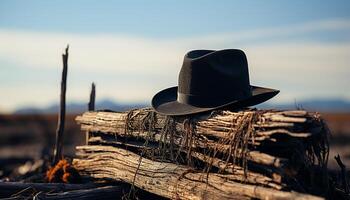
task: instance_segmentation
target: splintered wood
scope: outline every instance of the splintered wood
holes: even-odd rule
[[[320,117],[316,114],[301,110],[289,111],[249,110],[237,112],[227,111],[216,111],[209,114],[181,117],[168,117],[157,114],[152,109],[146,108],[124,112],[87,112],[76,118],[82,130],[90,132],[89,140],[87,145],[77,147],[77,158],[73,160],[73,164],[85,176],[96,179],[123,181],[144,190],[167,198],[180,199],[245,199],[249,198],[268,199],[318,199],[327,195],[327,180],[326,166],[328,158],[328,129]]]

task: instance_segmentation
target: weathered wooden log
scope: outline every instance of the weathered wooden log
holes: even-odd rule
[[[157,114],[151,109],[140,109],[122,113],[114,112],[89,112],[77,117],[77,121],[81,124],[82,129],[94,132],[89,139],[89,144],[95,144],[131,150],[141,156],[140,160],[148,158],[154,161],[160,161],[187,164],[199,170],[214,173],[218,177],[235,182],[244,182],[243,186],[252,184],[277,189],[293,188],[299,191],[310,191],[299,184],[309,180],[294,180],[293,177],[299,174],[299,170],[303,169],[303,173],[312,173],[312,159],[317,159],[319,167],[324,165],[328,149],[327,142],[327,132],[322,121],[317,115],[303,111],[266,111],[250,110],[238,112],[224,111],[217,111],[208,115],[200,115],[189,117],[167,117]],[[83,161],[97,155],[93,151],[87,152],[81,150],[77,153]]]
[[[196,152],[192,152],[192,156],[204,162],[207,162],[223,171],[230,173],[228,174],[230,175],[225,175],[225,178],[240,182],[243,182],[252,184],[261,185],[267,187],[269,187],[280,190],[283,188],[284,184],[281,183],[281,177],[277,175],[271,178],[258,173],[256,173],[249,171],[245,171],[242,167],[229,163],[217,158],[210,157],[206,155]]]
[[[190,117],[172,117],[171,119],[156,113],[151,109],[147,108],[125,112],[87,112],[76,118],[77,122],[81,125],[82,130],[113,135],[119,137],[138,137],[147,138],[151,140],[174,143],[170,140],[173,140],[179,146],[183,146],[187,132],[188,122],[193,122],[193,128],[195,132],[196,139],[195,139],[197,146],[202,140],[209,148],[218,144],[226,144],[219,141],[227,141],[241,134],[241,137],[250,132],[251,136],[247,137],[249,145],[259,147],[260,144],[270,145],[269,149],[274,148],[281,149],[285,152],[292,149],[309,149],[298,146],[306,141],[316,137],[327,137],[325,126],[320,117],[316,114],[298,110],[294,111],[272,111],[250,110],[237,112],[225,111],[217,111],[209,115],[199,115]],[[166,134],[167,127],[172,120],[174,124],[170,134]],[[327,141],[318,140],[312,140],[320,143]],[[316,159],[323,156],[317,155],[313,155]],[[233,145],[229,145],[221,149],[225,149]],[[287,157],[291,153],[285,153]],[[198,138],[202,139],[199,142]]]
[[[250,114],[256,114],[259,118],[252,123],[257,136],[267,137],[276,134],[288,135],[292,137],[299,137],[303,138],[308,137],[318,133],[313,130],[303,127],[308,121],[312,121],[313,117],[305,111],[283,111],[279,112],[275,111],[266,111],[262,114],[256,111],[245,111],[237,112],[223,111],[216,114],[196,117],[192,118],[196,120],[195,127],[197,133],[220,138],[224,138],[236,131],[238,126],[242,123],[240,120],[243,116]],[[147,128],[143,130],[139,123],[153,110],[147,109],[141,109],[130,112],[87,112],[76,118],[77,122],[81,125],[83,130],[98,131],[112,133],[117,133],[121,135],[126,134],[130,131],[141,134],[147,134]],[[164,126],[165,121],[165,116],[160,115],[155,113],[155,122],[153,132],[156,133],[161,131]],[[183,123],[186,118],[176,117],[176,127],[177,131],[183,131],[184,129]],[[305,130],[300,131],[300,128]],[[127,120],[129,124],[126,123]]]
[[[280,175],[275,174],[271,177],[265,176],[261,174],[249,171],[245,171],[242,167],[228,163],[222,160],[217,158],[213,158],[198,152],[192,151],[191,153],[191,157],[195,158],[207,164],[209,170],[209,165],[216,167],[222,171],[230,173],[230,179],[235,180],[241,182],[245,182],[253,184],[257,184],[281,190],[283,186],[281,183],[282,179]],[[140,143],[136,141],[128,141],[128,143],[123,143],[115,141],[107,141],[99,137],[91,137],[89,141],[91,145],[92,144],[98,144],[110,146],[118,145],[122,146],[126,145],[127,147],[136,148],[140,151],[146,150],[151,151],[156,147],[152,144],[147,144],[147,145]],[[149,157],[149,159],[156,160],[158,159],[154,157]],[[77,154],[78,156],[82,156],[78,151]],[[147,153],[144,157],[148,158]],[[159,161],[163,161],[161,158]]]
[[[150,110],[144,109],[146,110],[137,110],[129,116],[127,113],[109,112],[89,112],[77,117],[77,121],[82,125],[82,129],[89,131],[122,136],[122,137],[129,136],[145,138],[149,138],[152,134],[152,139],[158,142],[163,139],[161,130],[164,126],[165,120],[164,116],[156,115],[157,120],[152,133],[149,133],[147,129],[131,128],[126,132],[128,124],[126,122],[128,117],[131,124],[135,124],[130,126],[138,127],[140,122],[146,115],[145,113],[153,112]],[[196,123],[196,134],[207,136],[215,136],[227,138],[229,133],[235,130],[231,130],[234,119],[241,117],[246,113],[252,113],[252,111],[243,112],[239,114],[232,112],[224,111],[222,115],[218,115],[201,120]],[[292,119],[293,123],[283,124],[276,122],[276,124],[268,122],[267,119],[263,118],[257,124],[253,124],[257,127],[263,127],[265,130],[267,125],[274,129],[266,131],[257,130],[257,135],[261,135],[254,138],[255,141],[261,141],[271,137],[272,134],[284,134],[293,137],[309,137],[311,133],[294,133],[286,129],[282,129],[278,126],[283,125],[281,126],[293,127],[294,121],[300,121],[299,117],[294,117],[298,119]],[[268,155],[260,152],[252,151],[248,157],[248,159],[257,159],[264,164],[268,165],[272,165],[279,168],[285,160]],[[278,119],[282,119],[285,121],[290,118],[282,116],[288,114],[302,116],[306,115],[306,111],[293,111],[289,112],[283,111],[274,115],[270,113],[265,113],[266,116],[274,116]],[[206,142],[206,145],[200,144],[199,140],[196,145],[202,148],[212,148],[217,147],[217,143]],[[182,135],[173,134],[175,144],[181,146],[180,142]],[[178,132],[185,131],[180,119],[176,126]],[[229,147],[228,145],[221,145],[218,149],[225,152]],[[224,127],[227,129],[220,130],[216,130]],[[212,124],[209,127],[208,124]]]
[[[190,118],[190,121],[195,121],[194,125],[195,135],[197,138],[193,139],[195,147],[217,149],[225,152],[233,146],[224,144],[234,137],[242,137],[249,130],[252,135],[247,137],[248,144],[252,146],[258,146],[264,142],[268,141],[272,148],[283,149],[285,150],[298,148],[303,150],[295,145],[303,142],[304,138],[308,138],[316,134],[322,133],[322,128],[314,129],[323,125],[317,123],[318,118],[304,111],[244,111],[238,112],[222,111],[209,115],[203,115]],[[187,133],[186,124],[189,120],[181,117],[172,118],[175,123],[171,134],[165,134],[165,127],[169,124],[169,120],[163,116],[155,113],[152,109],[141,109],[128,112],[88,112],[76,118],[77,122],[81,124],[81,128],[88,131],[114,135],[120,137],[138,137],[159,142],[180,146],[189,145],[185,138]],[[285,161],[279,158],[275,159],[272,155],[266,156],[256,154],[256,151],[249,153],[256,155],[239,154],[239,147],[235,147],[235,157],[242,155],[247,155],[247,159],[261,159],[257,162],[268,162],[263,164],[277,167],[281,167]],[[274,136],[274,135],[281,135],[289,138],[288,140],[276,141],[284,138]],[[241,125],[249,125],[248,129]],[[286,157],[292,154],[285,153]],[[243,132],[242,136],[236,134]],[[148,116],[154,116],[152,119]],[[283,142],[283,145],[278,145]]]
[[[192,199],[201,199],[210,198],[217,199],[221,198],[228,199],[244,199],[248,198],[271,199],[323,199],[319,197],[295,192],[281,191],[259,186],[239,183],[230,180],[228,176],[220,174],[195,172],[191,168],[184,166],[171,163],[159,162],[154,161],[144,158],[140,159],[139,155],[123,149],[109,146],[80,146],[76,148],[78,149],[80,158],[73,160],[74,166],[86,175],[99,179],[105,179],[120,180],[134,185],[140,188],[167,198]]]
[[[276,157],[262,152],[256,151],[248,151],[246,157],[248,160],[264,165],[276,167],[282,167],[288,165],[288,160],[283,158]],[[216,149],[219,152],[228,152],[230,146],[228,145],[220,144],[212,142],[202,142],[199,140],[192,144],[192,148],[198,148],[212,150]],[[129,146],[143,146],[144,142],[139,142],[132,140],[128,140],[128,142],[119,142],[114,138],[109,140],[106,138],[102,139],[101,137],[91,137],[89,141],[92,142],[97,142],[106,144],[110,143],[111,144],[115,143],[116,144],[123,144]],[[138,134],[130,131],[129,137],[132,136],[135,138],[142,138],[143,140],[147,140],[148,136],[142,134]],[[176,135],[173,135],[173,139],[172,141],[176,147],[182,146],[180,137]],[[163,142],[161,136],[159,135],[153,138],[153,141],[158,142]],[[169,144],[171,140],[166,140],[165,143]],[[100,134],[104,134],[101,131]],[[152,147],[157,147],[156,145]]]

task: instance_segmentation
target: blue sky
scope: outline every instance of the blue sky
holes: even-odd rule
[[[190,1],[137,1],[133,0],[127,1],[96,1],[87,0],[65,1],[56,0],[44,1],[19,1],[2,1],[0,11],[2,28],[21,29],[39,31],[86,33],[112,33],[157,38],[167,38],[193,36],[200,34],[211,34],[249,29],[254,29],[302,23],[308,21],[326,20],[334,18],[349,18],[350,1],[321,1],[317,0],[303,1],[235,1],[225,0],[217,2],[212,0]]]
[[[58,100],[61,65],[61,54],[66,44],[70,44],[70,51],[67,99],[71,101],[87,101],[90,83],[96,81],[98,99],[110,98],[117,101],[130,102],[149,102],[154,93],[164,88],[176,85],[178,72],[181,66],[183,55],[191,49],[208,49],[239,48],[244,50],[248,58],[252,84],[276,88],[282,91],[272,102],[293,102],[299,100],[314,98],[339,98],[350,99],[350,93],[346,86],[350,84],[349,76],[350,72],[350,1],[344,1],[211,1],[42,1],[5,1],[0,1],[0,91],[4,96],[0,102],[0,111],[9,112],[19,107],[28,105],[45,106]]]

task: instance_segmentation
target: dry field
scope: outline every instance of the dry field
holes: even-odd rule
[[[57,121],[57,115],[0,115],[0,177],[16,176],[17,172],[17,167],[26,163],[33,163],[34,160],[37,160],[43,156],[52,155],[55,141],[55,133]],[[74,121],[75,115],[67,115],[66,120],[64,144],[64,154],[68,156],[74,156],[74,149],[76,145],[84,143],[85,139],[85,135],[80,130]]]

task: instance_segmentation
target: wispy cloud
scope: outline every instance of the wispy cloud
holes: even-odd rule
[[[177,73],[181,65],[184,54],[190,49],[205,48],[240,48],[246,51],[250,65],[251,79],[253,83],[279,88],[282,92],[278,100],[285,101],[296,98],[315,97],[338,96],[350,98],[350,93],[340,86],[350,83],[346,74],[350,74],[350,40],[341,43],[303,40],[293,42],[282,38],[292,36],[301,36],[312,33],[335,32],[350,31],[350,20],[328,20],[290,26],[253,30],[242,31],[233,33],[219,33],[214,35],[183,38],[153,39],[120,35],[102,34],[80,35],[76,34],[33,32],[17,30],[0,30],[0,65],[6,63],[8,67],[13,66],[32,69],[33,73],[27,75],[40,77],[40,70],[54,70],[55,73],[59,71],[61,64],[60,52],[68,42],[71,47],[69,60],[72,71],[70,75],[71,83],[71,96],[73,100],[81,100],[85,98],[87,92],[84,88],[88,88],[87,84],[94,80],[104,84],[99,92],[100,97],[111,97],[125,101],[148,100],[159,89],[176,84]],[[24,91],[33,83],[28,83],[0,86],[0,92],[9,91],[8,100],[2,100],[0,106],[11,110],[19,105],[36,102],[40,104],[51,101],[57,97],[58,87],[53,84],[44,88],[47,92],[43,93],[40,101]],[[1,75],[16,81],[15,73]],[[277,41],[273,40],[276,36],[283,39]],[[91,79],[85,79],[81,77],[91,77]],[[18,92],[9,92],[14,89]],[[261,43],[256,41],[266,41]]]
[[[204,48],[232,48],[232,44],[238,43],[243,46],[252,45],[251,41],[264,40],[278,36],[301,35],[307,33],[330,31],[340,31],[345,30],[350,31],[350,20],[339,20],[332,20],[320,21],[281,27],[242,31],[230,33],[221,33],[205,36],[201,35],[187,38],[150,39],[139,37],[131,37],[123,35],[107,34],[92,34],[90,35],[37,32],[14,30],[0,30],[0,57],[20,65],[28,67],[49,68],[57,66],[57,55],[64,45],[68,43],[71,45],[72,57],[71,62],[77,67],[85,69],[100,69],[137,71],[141,68],[155,67],[155,71],[162,67],[172,64],[177,64],[182,60],[178,59],[189,49]]]
[[[215,34],[206,36],[199,36],[185,39],[186,43],[198,45],[200,46],[205,45],[212,46],[216,46],[220,47],[234,44],[246,45],[247,44],[253,44],[260,40],[264,41],[269,41],[277,37],[280,38],[291,36],[302,36],[306,34],[316,34],[327,32],[336,32],[343,31],[350,32],[350,19],[331,19],[329,20],[315,21],[311,22],[307,22],[300,24],[285,25],[283,26],[257,29]]]

